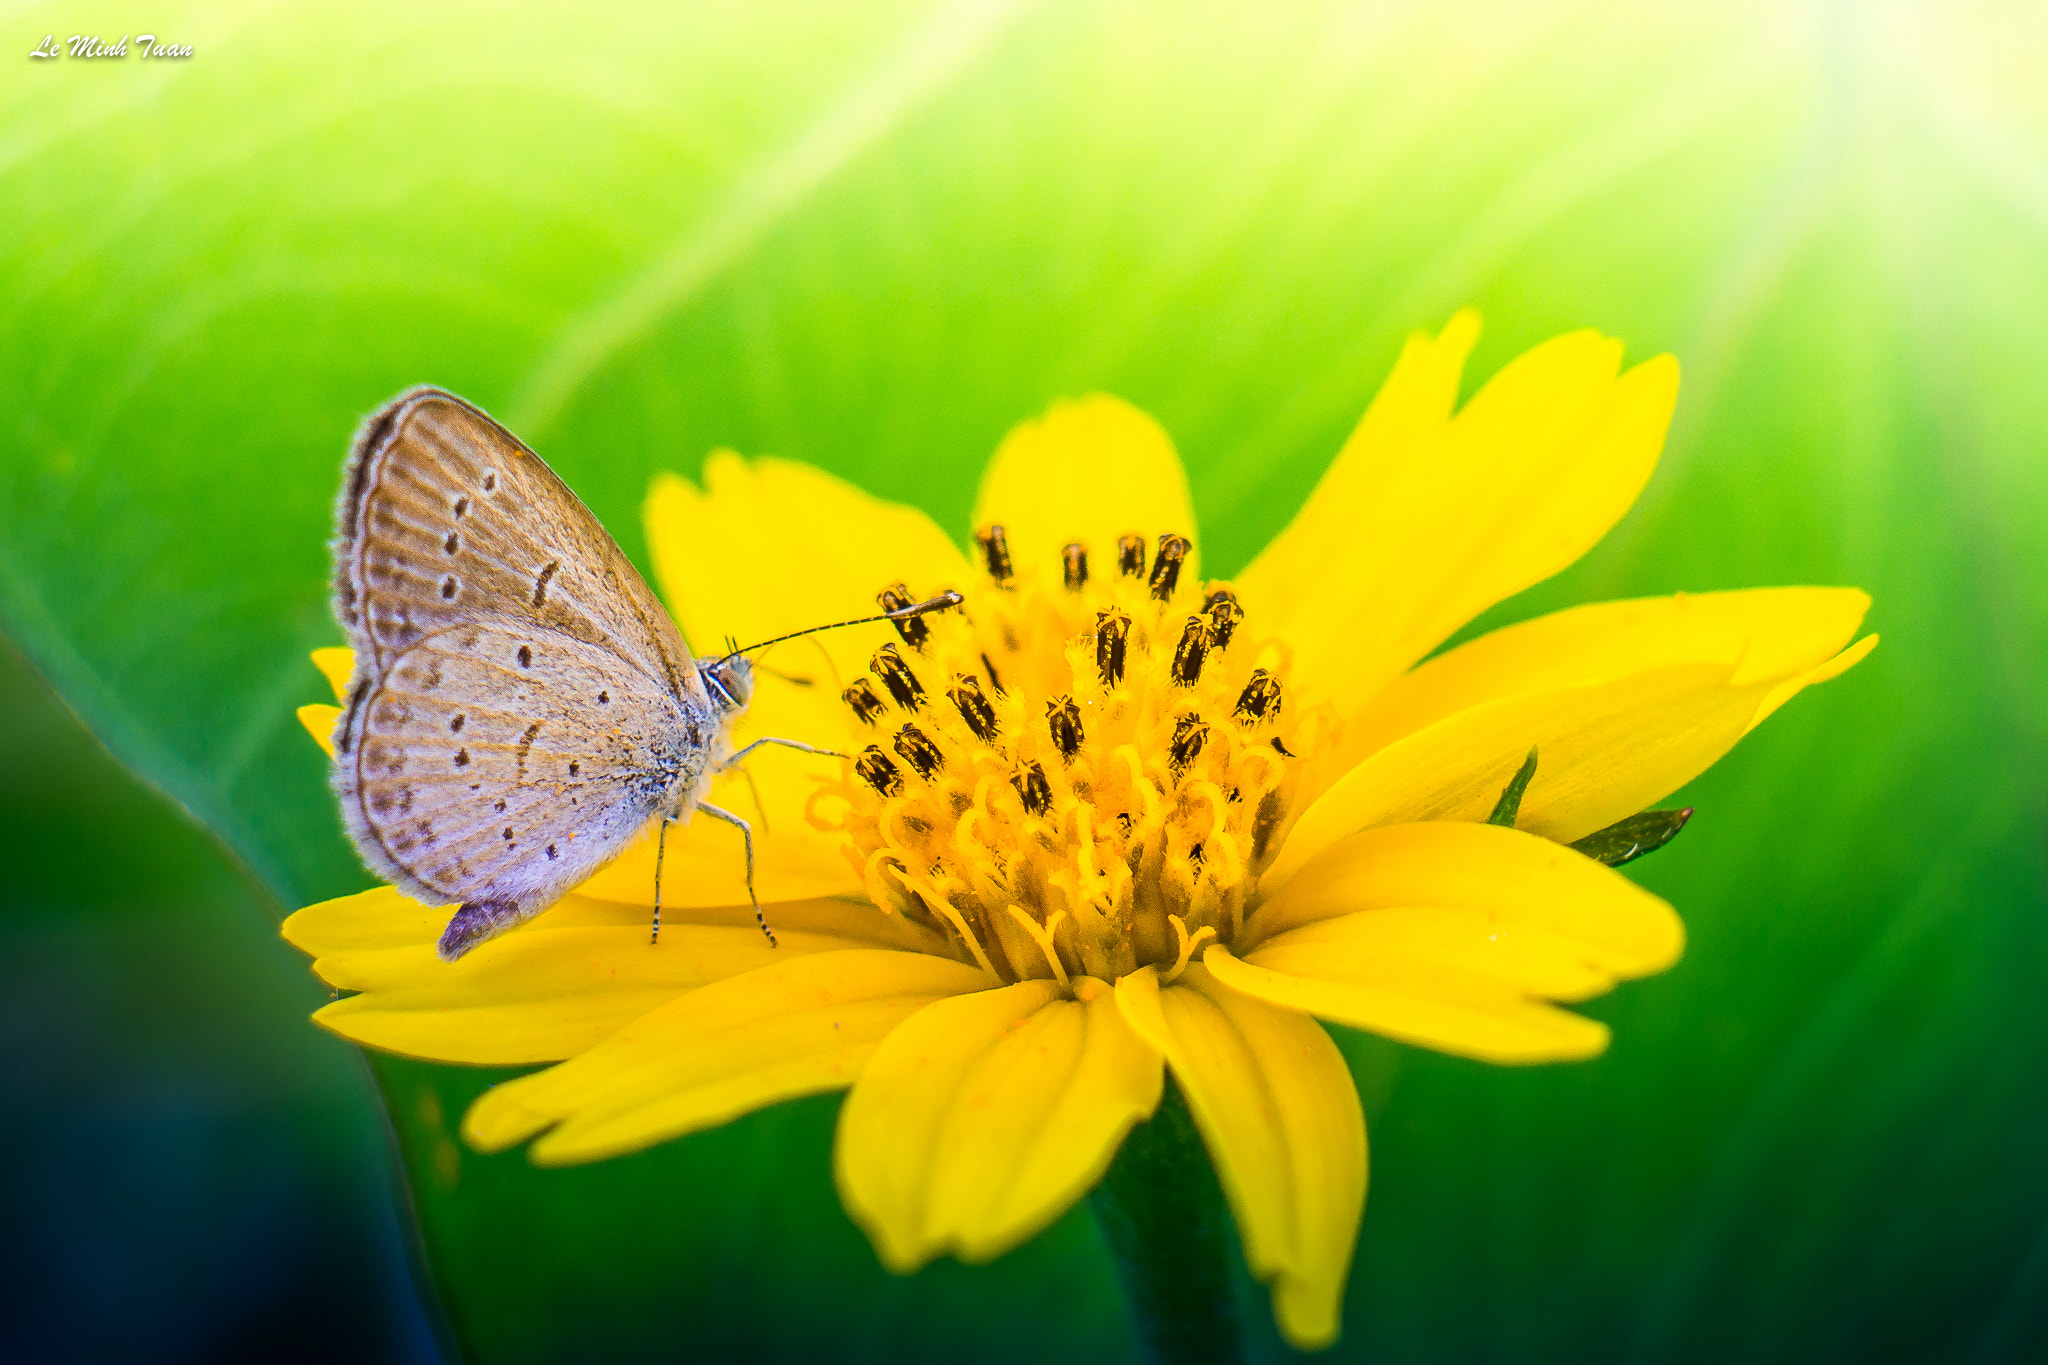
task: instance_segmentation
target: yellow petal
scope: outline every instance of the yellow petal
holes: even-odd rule
[[[796,630],[877,612],[876,593],[902,580],[919,596],[971,585],[966,563],[951,540],[921,511],[879,499],[808,465],[773,458],[750,461],[721,450],[705,461],[703,490],[673,474],[656,475],[645,508],[645,524],[658,587],[695,651],[713,654],[730,634],[742,646]],[[890,625],[880,624],[822,633],[754,656],[769,667],[812,679],[819,692],[830,698],[861,672],[878,644],[898,638]],[[831,747],[833,736],[786,735]]]
[[[613,1156],[729,1120],[768,1104],[850,1085],[882,1038],[936,998],[984,988],[989,979],[975,968],[923,954],[853,950],[794,957],[703,987],[633,1021],[598,1045],[555,1068],[492,1088],[474,1103],[462,1124],[466,1140],[483,1151],[500,1150],[549,1129],[533,1147],[533,1159],[542,1164],[569,1164]]]
[[[331,760],[336,752],[331,734],[342,712],[342,707],[320,704],[309,704],[297,708],[296,715],[302,725]]]
[[[1450,1053],[1503,1064],[1574,1060],[1597,1055],[1607,1044],[1608,1030],[1599,1022],[1536,1002],[1512,986],[1476,973],[1408,961],[1376,968],[1368,965],[1341,977],[1292,973],[1237,959],[1225,948],[1210,948],[1203,962],[1224,985],[1279,1007],[1311,1013],[1336,1022]],[[1314,971],[1313,952],[1285,960]]]
[[[864,946],[853,940],[785,931],[773,948],[754,927],[666,926],[659,944],[650,944],[646,926],[542,928],[537,924],[485,944],[454,963],[441,962],[430,945],[342,954],[320,961],[319,975],[338,989],[360,991],[319,1010],[315,1021],[354,1041],[400,1054],[468,1064],[512,1065],[556,1061],[582,1052],[647,1012],[703,985],[797,957]]]
[[[347,950],[398,947],[435,942],[452,913],[452,907],[428,907],[388,886],[312,904],[286,917],[280,932],[287,941],[314,957]]]
[[[1523,798],[1517,827],[1568,843],[1649,806],[1710,766],[1746,732],[1761,705],[1783,688],[1779,679],[1736,686],[1726,664],[1687,664],[1588,686],[1501,699],[1463,710],[1388,745],[1360,763],[1312,802],[1295,825],[1261,886],[1268,897],[1333,841],[1356,831],[1399,822],[1484,820],[1532,746],[1539,751],[1538,768]],[[1835,660],[1800,677],[1818,676]]]
[[[1292,677],[1306,693],[1348,707],[1370,695],[1483,609],[1561,570],[1589,549],[1632,504],[1655,466],[1676,394],[1677,362],[1662,355],[1619,374],[1621,344],[1588,331],[1557,337],[1503,368],[1453,419],[1430,421],[1449,366],[1471,342],[1471,326],[1456,318],[1442,340],[1396,374],[1403,390],[1388,408],[1406,419],[1379,421],[1370,413],[1292,527],[1237,580],[1250,619],[1284,636],[1296,650]]]
[[[1521,831],[1480,824],[1437,823],[1383,827],[1337,842],[1258,911],[1238,944],[1243,958],[1215,948],[1203,959],[1220,980],[1248,994],[1411,1043],[1494,1062],[1523,1063],[1593,1056],[1606,1045],[1605,1026],[1542,1003],[1586,998],[1609,989],[1617,979],[1663,970],[1683,949],[1683,927],[1670,907],[1615,871],[1556,843]]]
[[[1126,1133],[1155,1108],[1162,1089],[1160,1055],[1127,1025],[1108,986],[1083,977],[1072,1000],[1053,982],[1030,981],[937,1002],[910,1019],[880,1046],[842,1109],[835,1160],[839,1186],[848,1211],[868,1232],[885,1264],[902,1274],[948,1251],[974,1263],[1003,1254],[1051,1223],[1100,1178]]]
[[[1095,575],[1114,573],[1117,538],[1134,533],[1146,538],[1148,558],[1160,534],[1177,533],[1195,542],[1183,579],[1197,578],[1200,544],[1184,470],[1168,435],[1150,416],[1119,398],[1101,394],[1054,403],[1043,417],[1020,424],[1006,436],[984,474],[974,514],[974,526],[1004,525],[1017,573],[1050,577],[1060,572],[1062,546],[1077,541],[1087,548]]]
[[[1339,773],[1388,743],[1454,713],[1502,697],[1575,687],[1684,663],[1725,663],[1736,687],[1764,679],[1788,679],[1836,656],[1851,640],[1869,605],[1868,595],[1855,589],[1793,587],[1705,593],[1599,603],[1565,610],[1492,632],[1427,662],[1392,683],[1360,711],[1330,761]]]
[[[1340,916],[1351,920],[1420,908],[1454,917],[1449,923],[1472,923],[1474,917],[1570,947],[1588,966],[1614,979],[1661,971],[1676,960],[1683,947],[1683,927],[1671,908],[1623,875],[1558,843],[1520,831],[1478,823],[1433,822],[1384,826],[1341,839],[1257,909],[1234,947],[1256,961],[1264,946]]]
[[[288,942],[323,961],[352,951],[428,947],[436,942],[456,907],[422,905],[389,886],[306,906],[283,921],[282,933]],[[945,953],[939,937],[865,902],[826,899],[764,906],[776,928],[854,940],[865,945]],[[652,925],[649,908],[573,893],[496,943],[543,929],[635,927],[645,935]],[[746,926],[759,938],[750,906],[664,910],[663,944],[670,926],[693,923],[722,927]]]
[[[1212,1156],[1254,1275],[1271,1284],[1277,1321],[1287,1339],[1300,1349],[1316,1349],[1333,1341],[1367,1183],[1364,1120],[1350,1073],[1327,1033],[1306,1014],[1273,1006],[1224,986],[1199,963],[1163,989],[1149,966],[1118,982],[1117,999],[1131,1025],[1165,1054]]]
[[[433,949],[453,907],[426,907],[387,887],[305,908],[285,921],[284,937],[316,957],[315,972],[337,989],[361,992],[324,1007],[314,1019],[353,1041],[405,1054],[453,1062],[508,1065],[558,1060],[589,1047],[619,1027],[683,992],[787,958],[857,947],[931,945],[936,941],[869,908],[826,902],[772,906],[782,947],[770,948],[746,910],[723,924],[694,924],[668,917],[658,945],[651,944],[647,910],[572,895],[521,928],[478,947],[453,964],[441,961]]]
[[[1868,655],[1877,646],[1880,637],[1874,634],[1864,638],[1838,654],[1791,678],[1780,682],[1766,694],[1749,723],[1749,729],[1753,729],[1801,690],[1841,675]]]
[[[353,651],[345,647],[326,647],[311,651],[310,656],[312,662],[329,682],[337,702],[345,703],[347,687],[352,674],[354,658]]]
[[[1426,440],[1439,438],[1456,402],[1463,365],[1480,332],[1480,315],[1468,308],[1454,315],[1439,335],[1411,334],[1399,359],[1359,423],[1296,516],[1234,582],[1239,595],[1260,612],[1260,628],[1283,629],[1300,621],[1298,605],[1323,590],[1332,546],[1344,543],[1354,533],[1358,509],[1380,496],[1394,466],[1390,453],[1411,450]]]

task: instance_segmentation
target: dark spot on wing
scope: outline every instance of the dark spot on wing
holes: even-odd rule
[[[467,496],[457,497],[453,505],[453,514],[458,519],[466,514],[470,506],[470,500]]]
[[[450,725],[451,732],[459,732],[464,726],[466,719],[466,714],[458,714],[452,718]]]
[[[557,849],[554,844],[550,844],[546,846],[547,857],[551,860],[557,859]]]
[[[597,696],[597,701],[601,704],[608,704],[610,700],[608,691],[602,689]]]
[[[459,581],[453,574],[445,577],[441,585],[440,592],[441,597],[445,600],[454,599],[460,587]]]
[[[459,767],[468,766],[470,759],[466,747],[461,747],[458,751],[453,760],[455,766]]]
[[[532,651],[529,645],[522,644],[517,651],[518,661],[521,667],[530,668],[532,661]]]
[[[575,761],[571,761],[568,767],[569,775],[573,777],[577,776],[580,771],[580,763]]]
[[[457,553],[460,543],[458,534],[451,531],[443,542],[445,552],[450,555]]]
[[[495,491],[497,484],[497,476],[495,471],[487,471],[484,475],[482,481],[482,488],[485,493],[490,493]]]
[[[559,563],[551,560],[537,575],[531,601],[533,607],[538,608],[544,604],[548,584],[558,569]]]

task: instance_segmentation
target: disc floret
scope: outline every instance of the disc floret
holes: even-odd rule
[[[1013,562],[1002,526],[978,533],[985,579],[961,611],[912,622],[841,695],[873,740],[851,761],[844,784],[846,848],[876,905],[939,929],[966,956],[1005,980],[1116,978],[1149,963],[1176,974],[1205,940],[1232,941],[1287,816],[1306,725],[1286,711],[1282,651],[1248,632],[1244,610],[1226,585],[1197,583],[1185,572],[1194,546],[1182,536],[1124,537],[1104,555],[1071,543],[1043,573]],[[881,603],[911,598],[900,583],[882,591]]]

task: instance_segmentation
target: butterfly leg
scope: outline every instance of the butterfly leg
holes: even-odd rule
[[[664,817],[661,822],[657,848],[657,859],[654,874],[654,902],[653,921],[650,944],[658,943],[661,920],[661,874],[665,851],[666,835],[671,822],[668,818]]]
[[[768,924],[759,903],[754,884],[754,855],[753,832],[750,824],[743,818],[720,807],[700,801],[696,808],[700,812],[736,826],[741,830],[745,842],[746,878],[749,895],[759,926],[772,946],[778,946],[776,938]]]
[[[778,745],[817,755],[843,758],[847,756],[842,752],[813,746],[799,741],[777,737],[764,737],[748,744],[730,756],[720,767],[726,769],[732,768],[754,750],[765,745]]]

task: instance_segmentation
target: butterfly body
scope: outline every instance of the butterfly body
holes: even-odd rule
[[[364,423],[351,450],[337,512],[334,608],[357,660],[336,744],[333,782],[348,833],[371,870],[427,904],[460,904],[439,947],[449,959],[537,914],[612,859],[654,818],[687,821],[731,750],[730,729],[752,693],[744,659],[699,666],[638,573],[586,507],[536,454],[473,405],[442,390],[422,387],[398,396]]]

